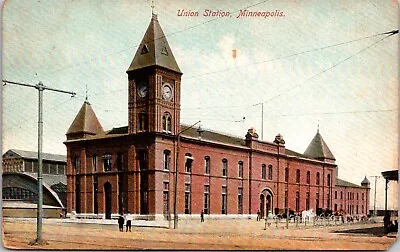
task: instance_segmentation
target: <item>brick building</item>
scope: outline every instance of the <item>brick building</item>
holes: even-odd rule
[[[127,72],[129,89],[128,108],[128,126],[116,128],[106,131],[102,128],[89,102],[85,101],[66,134],[67,158],[67,199],[69,212],[104,214],[107,219],[113,214],[129,211],[135,215],[151,219],[169,215],[174,209],[174,193],[177,192],[177,211],[179,215],[199,214],[203,209],[205,214],[223,216],[242,216],[256,213],[259,208],[264,216],[269,211],[281,211],[287,207],[298,212],[307,209],[327,208],[332,209],[339,204],[345,207],[349,201],[339,202],[336,196],[337,192],[351,192],[365,195],[365,200],[352,201],[352,205],[367,212],[369,207],[369,183],[359,187],[337,178],[338,170],[334,157],[318,131],[303,155],[285,148],[285,142],[279,133],[271,142],[259,140],[255,130],[250,128],[244,138],[233,137],[224,133],[203,130],[180,124],[180,108],[181,72],[155,14],[154,14],[147,30]],[[176,191],[174,180],[176,167],[178,167],[178,181]]]

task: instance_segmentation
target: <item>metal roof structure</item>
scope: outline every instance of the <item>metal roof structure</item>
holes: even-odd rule
[[[13,149],[9,149],[6,153],[3,154],[3,158],[7,157],[8,158],[12,158],[19,157],[25,159],[38,159],[38,153],[33,151],[29,151]],[[47,153],[42,153],[42,156],[43,160],[51,161],[62,162],[66,163],[66,161],[67,157],[64,155],[53,154]]]

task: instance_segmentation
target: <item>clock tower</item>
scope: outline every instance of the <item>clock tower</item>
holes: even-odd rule
[[[131,64],[127,71],[129,84],[128,113],[128,128],[129,134],[134,134],[142,132],[162,132],[168,134],[176,134],[179,132],[180,118],[180,86],[182,73],[179,68],[174,57],[171,49],[155,14],[153,14],[150,23],[133,59]]]

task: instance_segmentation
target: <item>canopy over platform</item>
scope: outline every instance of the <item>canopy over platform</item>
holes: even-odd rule
[[[387,180],[394,181],[398,181],[399,175],[399,170],[392,170],[390,171],[385,171],[381,173],[383,177]]]

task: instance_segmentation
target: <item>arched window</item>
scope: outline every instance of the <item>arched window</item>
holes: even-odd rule
[[[162,118],[162,127],[163,127],[162,129],[164,133],[171,133],[172,131],[172,122],[171,115],[168,113],[164,113],[163,117]]]
[[[307,171],[306,183],[309,184],[310,184],[310,171]],[[307,209],[308,209],[308,208],[307,207]]]
[[[186,172],[190,173],[192,169],[193,158],[191,154],[190,153],[186,153],[185,156],[185,172]]]
[[[210,158],[209,156],[205,156],[204,159],[204,170],[205,174],[210,174]]]
[[[316,174],[316,185],[320,185],[320,174],[318,171]]]
[[[228,168],[228,163],[227,159],[223,159],[222,162],[222,176],[226,176],[225,177],[227,176]]]
[[[169,150],[164,150],[163,154],[164,156],[164,170],[169,170],[170,168],[171,155],[171,151]]]
[[[331,184],[331,176],[329,173],[327,176],[327,184],[329,188]]]
[[[95,154],[93,154],[92,159],[92,163],[93,171],[96,172],[97,170],[97,155]]]
[[[272,165],[269,165],[268,168],[268,179],[271,180],[273,179],[273,176]]]
[[[289,176],[289,169],[287,166],[285,169],[285,182],[288,182]]]
[[[244,162],[240,161],[238,163],[238,176],[239,178],[243,178],[243,163]]]
[[[139,121],[138,126],[139,126],[138,130],[141,131],[146,131],[148,127],[148,120],[146,111],[141,111],[139,114]]]

